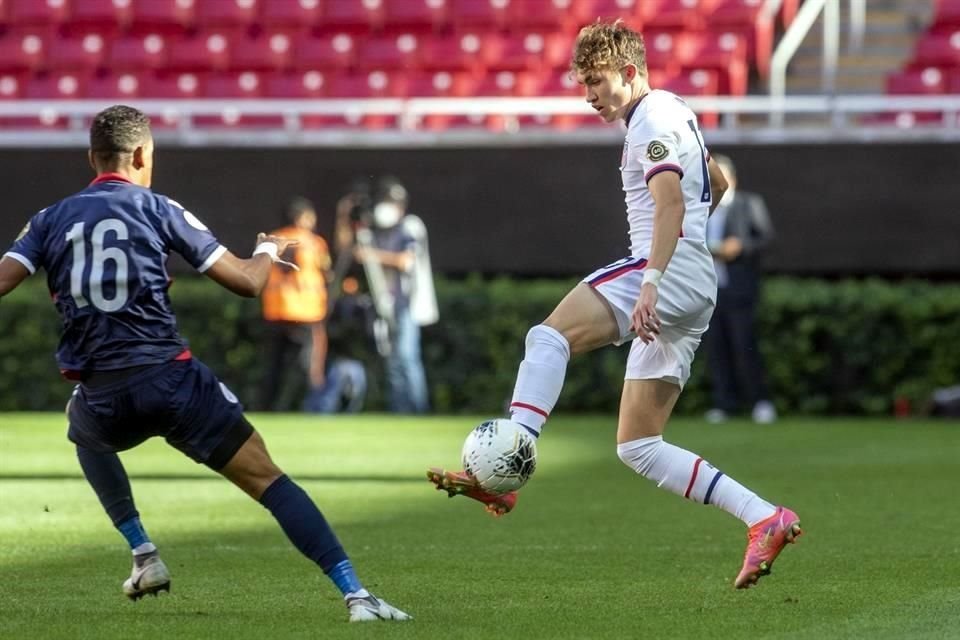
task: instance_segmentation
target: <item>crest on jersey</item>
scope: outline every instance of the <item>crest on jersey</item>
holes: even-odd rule
[[[28,221],[16,238],[15,242],[20,240],[26,236],[29,232],[31,227],[30,222]]]
[[[664,159],[669,155],[669,151],[663,143],[657,140],[649,142],[646,152],[647,157],[652,161],[656,162]]]

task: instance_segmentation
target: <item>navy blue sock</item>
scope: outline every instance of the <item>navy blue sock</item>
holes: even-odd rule
[[[150,541],[139,519],[139,514],[135,507],[127,474],[117,454],[97,452],[77,445],[77,456],[85,477],[95,492],[107,514],[133,549],[142,544]]]
[[[283,475],[271,484],[260,497],[260,503],[270,511],[292,543],[305,556],[318,564],[344,594],[362,588],[337,537],[311,498],[294,482],[288,476]]]

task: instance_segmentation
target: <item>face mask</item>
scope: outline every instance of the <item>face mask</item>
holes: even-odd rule
[[[402,216],[402,212],[399,206],[393,203],[387,202],[381,202],[374,207],[373,214],[373,221],[376,227],[383,229],[390,228],[398,224]]]
[[[719,204],[723,206],[728,206],[733,200],[735,196],[736,189],[730,186],[724,193]]]

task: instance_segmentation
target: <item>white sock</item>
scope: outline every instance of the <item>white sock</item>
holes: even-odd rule
[[[151,542],[146,542],[139,545],[132,550],[133,555],[142,555],[148,553],[156,551],[156,546]]]
[[[511,419],[539,435],[546,420],[556,403],[563,385],[567,364],[570,358],[569,344],[565,337],[554,329],[545,325],[537,325],[530,329],[526,338],[525,358],[520,365],[510,408]]]
[[[693,453],[663,441],[662,436],[653,436],[618,445],[617,450],[620,459],[639,474],[657,483],[658,487],[662,487],[674,493],[703,504],[713,504],[751,526],[775,513],[775,507],[742,485],[727,476],[700,457]]]

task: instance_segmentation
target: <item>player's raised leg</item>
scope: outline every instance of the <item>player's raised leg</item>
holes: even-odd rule
[[[756,583],[761,576],[769,574],[774,561],[787,543],[792,543],[801,532],[799,519],[794,512],[782,507],[776,507],[722,472],[696,454],[664,441],[662,434],[680,392],[678,384],[658,379],[627,379],[622,394],[617,440],[618,457],[630,468],[665,489],[683,497],[704,504],[712,504],[743,521],[748,526],[748,545],[742,569],[735,581],[736,588],[744,588]],[[643,346],[649,357],[659,343]]]
[[[564,381],[567,365],[571,356],[604,346],[616,340],[619,333],[619,327],[612,311],[604,299],[586,283],[581,283],[568,293],[544,322],[530,329],[526,338],[524,358],[519,367],[510,409],[511,419],[524,427],[535,437],[539,437],[546,420],[558,400]],[[487,511],[496,516],[502,515],[513,509],[517,500],[516,492],[498,495],[486,492],[467,473],[431,468],[427,473],[428,479],[440,490],[446,491],[449,496],[463,495],[483,503]]]
[[[270,511],[292,543],[302,554],[319,565],[324,572],[342,593],[349,612],[349,621],[408,620],[410,616],[368,592],[361,583],[347,555],[334,532],[311,498],[273,463],[259,434],[253,432],[227,464],[218,471]]]
[[[99,452],[77,445],[77,456],[84,474],[111,520],[130,546],[133,554],[133,565],[131,576],[123,584],[123,591],[131,600],[136,600],[147,594],[155,595],[160,591],[170,591],[171,575],[160,558],[156,547],[150,540],[142,524],[134,502],[128,476],[117,454],[113,452]]]

